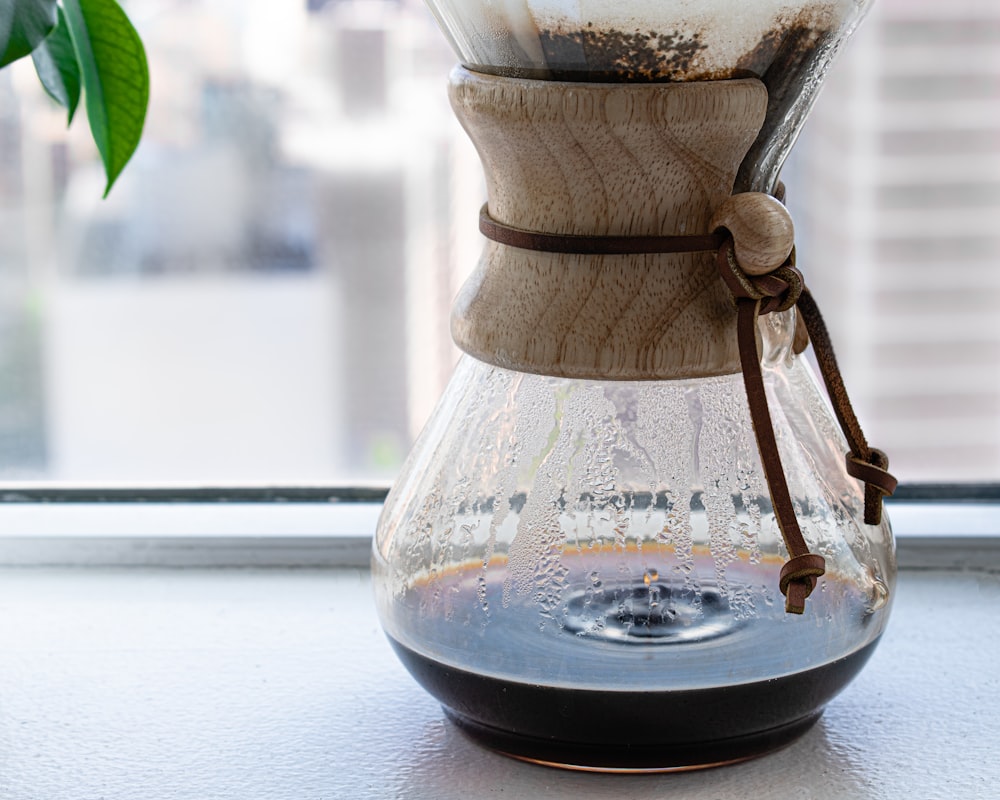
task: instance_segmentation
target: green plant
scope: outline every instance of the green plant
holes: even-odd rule
[[[105,197],[134,152],[141,138],[149,97],[149,77],[146,56],[140,37],[116,0],[0,0],[0,68],[30,54],[41,83],[49,95],[68,111],[67,125],[71,124],[82,94],[92,135],[103,163],[107,180]]]

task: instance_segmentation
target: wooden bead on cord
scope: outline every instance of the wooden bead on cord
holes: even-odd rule
[[[772,196],[762,193],[741,193],[729,197],[715,210],[710,222],[710,231],[725,227],[733,235],[735,259],[745,273],[751,276],[760,276],[771,272],[784,264],[791,253],[794,243],[794,226],[790,215],[784,205]]]

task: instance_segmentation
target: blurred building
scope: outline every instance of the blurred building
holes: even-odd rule
[[[788,173],[789,199],[799,231],[799,260],[830,324],[848,385],[872,442],[889,452],[897,476],[910,481],[1000,479],[1000,152],[1000,5],[990,0],[877,0],[867,20],[834,68],[795,151]]]
[[[23,238],[5,237],[0,274],[22,276],[5,296],[8,307],[36,299],[36,321],[9,312],[0,364],[19,357],[24,364],[0,377],[0,475],[71,480],[311,481],[392,477],[443,386],[456,356],[447,335],[448,309],[460,272],[475,263],[452,232],[455,214],[473,226],[479,199],[461,211],[453,207],[456,186],[480,184],[470,146],[447,108],[446,79],[453,57],[422,3],[351,0],[289,4],[205,0],[129,6],[146,45],[152,72],[151,103],[142,145],[108,199],[100,200],[102,175],[81,114],[67,144],[61,114],[43,97],[26,63],[0,121],[2,213]],[[15,433],[23,447],[1,449]]]

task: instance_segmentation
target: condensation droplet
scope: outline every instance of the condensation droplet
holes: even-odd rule
[[[872,614],[886,606],[889,599],[889,589],[885,582],[879,578],[875,577],[872,584],[869,600],[866,610],[867,614]]]

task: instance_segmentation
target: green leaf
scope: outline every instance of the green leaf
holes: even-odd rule
[[[56,24],[56,0],[0,0],[0,68],[32,52],[45,38]]]
[[[81,78],[79,65],[62,9],[58,9],[57,27],[50,34],[32,53],[32,58],[41,83],[49,95],[68,110],[67,126],[72,122],[79,101],[81,90]]]
[[[114,0],[64,0],[63,4],[70,34],[80,67],[87,114],[92,134],[103,162],[107,179],[105,197],[138,145],[142,132],[148,100],[149,80],[147,60],[141,40],[122,9]]]

